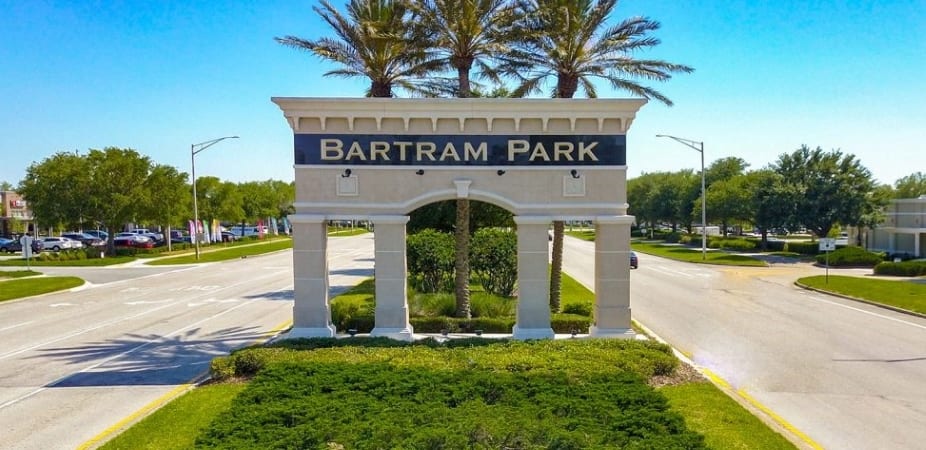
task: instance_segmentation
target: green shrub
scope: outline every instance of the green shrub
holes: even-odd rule
[[[785,249],[787,242],[783,240],[767,240],[764,250],[772,252],[780,252],[785,251]],[[754,244],[754,248],[762,249],[761,238],[745,238]]]
[[[819,252],[819,242],[787,242],[786,247],[781,251],[787,251],[807,255],[817,255]]]
[[[697,238],[697,242],[700,242],[700,236],[698,235],[686,234],[679,239],[679,243],[687,245],[692,243],[696,240],[694,239]]]
[[[353,295],[349,296],[341,296],[332,300],[331,305],[331,312],[332,322],[338,331],[345,331],[349,329],[356,329],[360,333],[369,333],[373,328],[375,313],[374,311],[375,307],[372,296]]]
[[[476,231],[471,242],[470,255],[470,265],[475,280],[479,282],[486,292],[506,297],[512,296],[517,280],[517,236],[515,232],[496,228],[484,228]]]
[[[663,239],[667,243],[677,243],[681,240],[682,236],[682,234],[678,232],[671,232],[666,234],[665,234]]]
[[[471,312],[474,317],[506,317],[515,315],[516,299],[508,297],[508,298],[481,292],[472,292],[470,302]]]
[[[593,305],[592,303],[584,302],[580,303],[576,302],[574,303],[567,303],[563,304],[561,313],[565,314],[589,317],[593,316],[592,315],[592,309]]]
[[[225,357],[218,357],[212,360],[210,364],[210,371],[212,378],[216,381],[222,381],[235,376],[235,367],[230,356]]]
[[[436,293],[430,294],[411,291],[409,294],[409,311],[411,316],[453,316],[456,311],[456,302],[454,294],[450,293]]]
[[[712,237],[714,236],[708,238],[708,247],[713,248],[726,249],[740,251],[753,250],[756,244],[753,242],[744,238],[734,238]]]
[[[831,266],[845,266],[872,267],[878,264],[884,260],[884,254],[878,253],[870,252],[860,247],[850,246],[831,251],[828,256],[825,254],[820,254],[816,256],[817,263],[822,264],[827,263]]]
[[[457,324],[458,319],[454,319],[450,317],[410,317],[410,323],[416,333],[439,333],[445,330],[449,332],[456,332],[460,330]]]
[[[452,289],[454,264],[454,237],[449,233],[444,233],[431,229],[427,229],[407,237],[407,265],[410,276],[409,278],[415,289],[424,292],[431,293]]]
[[[926,275],[926,261],[922,260],[917,260],[913,261],[905,261],[897,263],[891,262],[881,262],[874,267],[874,274],[881,275],[906,276],[911,277],[922,276]]]
[[[83,250],[87,259],[97,259],[101,258],[105,251],[105,247],[101,246],[91,246],[87,247]]]
[[[560,334],[569,334],[574,332],[580,334],[588,333],[592,321],[591,317],[572,314],[551,314],[551,326],[554,332]]]

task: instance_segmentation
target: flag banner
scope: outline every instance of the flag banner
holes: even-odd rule
[[[263,239],[264,235],[263,228],[264,227],[262,218],[257,221],[257,229],[258,239]]]
[[[196,238],[196,233],[195,229],[194,222],[193,220],[188,220],[188,229],[190,236],[190,243],[194,243]]]
[[[278,235],[278,225],[277,220],[275,217],[271,217],[270,220],[271,226],[271,230],[270,230],[273,234],[274,235]]]

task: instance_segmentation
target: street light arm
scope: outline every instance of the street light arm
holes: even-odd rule
[[[192,154],[195,155],[204,150],[217,143],[226,139],[236,139],[240,136],[226,136],[196,144],[192,144],[191,147]]]
[[[672,139],[682,144],[690,147],[696,150],[696,151],[703,152],[703,142],[667,135],[657,134],[656,137],[663,137]]]

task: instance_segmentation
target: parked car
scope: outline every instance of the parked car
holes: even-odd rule
[[[18,239],[0,238],[0,253],[13,253],[22,251],[22,246]],[[40,253],[43,249],[43,243],[39,238],[32,241],[32,249],[33,253]]]
[[[70,232],[68,233],[64,233],[60,236],[73,240],[81,242],[83,245],[88,247],[93,246],[101,246],[106,244],[102,239],[86,233],[74,232]]]
[[[51,236],[42,238],[43,248],[49,250],[56,251],[82,247],[81,241],[76,241],[69,239],[66,237],[56,237]]]
[[[164,241],[164,235],[161,233],[155,232],[145,228],[138,228],[131,230],[131,232],[142,235],[147,236],[154,240],[154,241],[159,243]]]
[[[85,230],[84,233],[98,238],[104,241],[108,239],[109,234],[105,231],[99,230]]]
[[[154,242],[151,238],[139,234],[129,233],[121,233],[114,238],[114,246],[124,248],[154,248]]]
[[[631,269],[637,269],[638,267],[638,258],[637,254],[633,251],[631,251],[630,254],[630,265]]]
[[[221,231],[221,241],[224,242],[233,242],[239,239],[239,237],[235,234],[229,231]]]

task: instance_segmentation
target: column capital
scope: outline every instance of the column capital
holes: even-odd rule
[[[410,217],[406,215],[374,215],[369,217],[375,226],[380,224],[387,225],[391,224],[396,225],[405,225],[409,221]]]
[[[625,215],[621,216],[595,216],[595,222],[601,224],[623,224],[632,225],[635,220],[635,216]]]
[[[286,217],[292,223],[297,223],[316,224],[323,223],[327,221],[327,217],[325,215],[315,214],[292,214]]]
[[[524,215],[520,216],[514,216],[513,219],[514,223],[518,225],[547,225],[552,224],[553,220],[552,216],[529,216]]]

